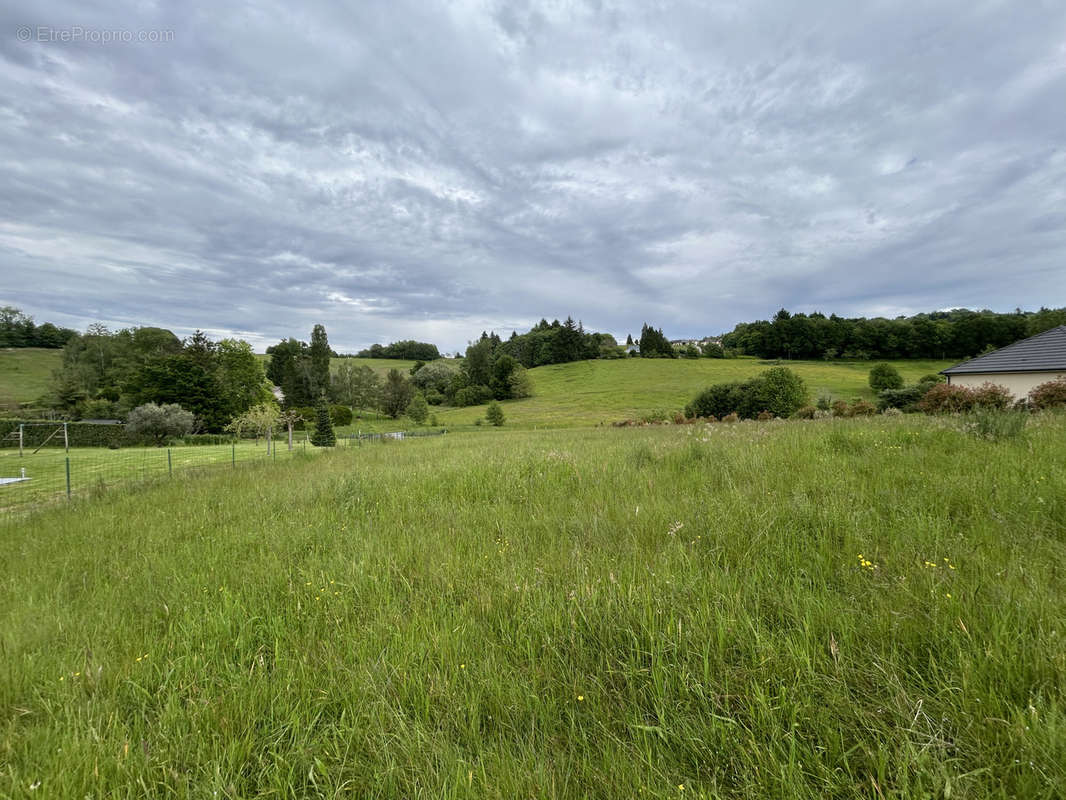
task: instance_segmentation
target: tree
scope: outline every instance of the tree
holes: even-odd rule
[[[240,414],[259,404],[268,403],[272,400],[272,395],[266,384],[266,376],[262,365],[247,341],[233,339],[222,339],[217,346],[220,386],[227,405]]]
[[[192,431],[195,420],[194,415],[175,404],[158,405],[154,403],[147,403],[131,410],[127,422],[127,432],[131,435],[153,439],[157,445],[162,445],[168,438],[186,435]]]
[[[278,421],[280,411],[275,403],[260,403],[247,410],[232,420],[226,429],[233,432],[239,437],[247,431],[253,431],[257,444],[260,437],[266,437],[269,444],[271,434]]]
[[[381,402],[382,410],[392,418],[398,418],[406,409],[412,398],[414,390],[411,384],[396,368],[389,370],[381,395]]]
[[[313,445],[320,447],[332,447],[336,445],[336,440],[331,421],[329,412],[329,408],[324,398],[321,398],[316,406],[316,418],[315,429],[311,435],[310,440]]]
[[[301,413],[295,409],[288,409],[281,412],[278,417],[279,422],[287,427],[288,448],[289,452],[293,450],[293,431],[295,425],[303,420]]]
[[[904,384],[904,380],[898,371],[893,365],[886,363],[881,363],[874,365],[869,372],[868,381],[871,388],[876,392],[880,392],[887,389],[894,390],[902,388]]]
[[[312,330],[310,346],[308,352],[310,363],[311,395],[316,400],[328,391],[330,384],[330,357],[331,353],[325,328],[320,324],[316,324]]]
[[[494,426],[498,427],[503,425],[505,420],[505,416],[503,411],[499,404],[496,400],[492,400],[488,405],[485,417],[488,422]]]
[[[532,381],[526,369],[519,364],[511,372],[509,377],[510,393],[510,399],[519,399],[531,396],[533,392]]]
[[[424,423],[429,413],[429,407],[424,395],[418,391],[408,405],[406,411],[407,416],[413,421],[418,424]]]

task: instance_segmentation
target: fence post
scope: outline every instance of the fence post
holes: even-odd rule
[[[232,465],[235,469],[235,442],[231,444],[231,457]]]
[[[169,447],[167,450],[168,474],[168,475],[172,476],[172,463],[171,450]]]
[[[66,485],[66,489],[68,500],[72,499],[71,498],[71,483],[70,460],[68,455],[65,459]]]

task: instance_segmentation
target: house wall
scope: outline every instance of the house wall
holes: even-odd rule
[[[947,376],[949,384],[970,387],[978,387],[984,383],[988,382],[1006,387],[1016,399],[1024,398],[1037,385],[1066,376],[1066,372],[1029,372],[1027,373],[980,373],[958,374]]]

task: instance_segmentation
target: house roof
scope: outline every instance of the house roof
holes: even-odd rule
[[[1002,373],[1019,372],[1053,371],[1066,370],[1066,325],[1062,325],[1042,333],[942,370],[942,374]]]

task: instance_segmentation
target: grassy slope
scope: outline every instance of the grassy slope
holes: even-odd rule
[[[937,420],[910,418],[546,432],[496,431],[367,447],[167,484],[0,523],[0,794],[21,796],[37,781],[43,796],[563,798],[700,797],[1066,797],[1066,572],[1066,467],[1061,450],[1066,418],[1037,419],[1024,440],[990,445]]]
[[[503,404],[509,424],[523,426],[558,426],[591,425],[635,417],[657,409],[680,410],[701,390],[712,383],[747,379],[773,365],[752,358],[734,359],[663,360],[639,359],[587,361],[536,368],[530,372],[534,387],[534,397]],[[785,363],[805,380],[813,400],[823,395],[846,398],[874,396],[867,383],[869,370],[874,362],[850,362],[836,363],[795,361]],[[930,361],[893,361],[907,382],[949,366],[950,362]],[[484,406],[461,409],[444,409],[436,413],[442,423],[456,427],[484,415]]]
[[[0,402],[15,401],[22,404],[32,403],[48,392],[53,371],[59,368],[62,362],[62,351],[57,349],[29,348],[2,348],[0,352]]]

